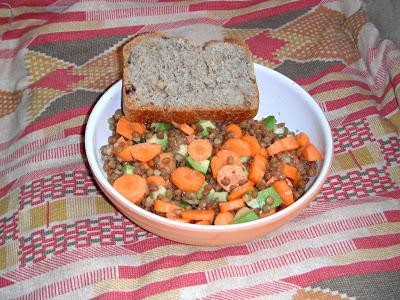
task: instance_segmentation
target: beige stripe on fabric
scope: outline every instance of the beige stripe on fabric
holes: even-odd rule
[[[364,249],[336,256],[334,259],[338,264],[349,264],[357,262],[372,260],[380,260],[395,257],[400,255],[400,244],[388,247],[382,247],[370,249]]]
[[[400,222],[394,222],[392,223],[379,224],[377,225],[371,226],[367,229],[372,233],[377,234],[398,234],[400,231]]]
[[[163,281],[170,279],[182,274],[201,272],[221,266],[227,264],[226,258],[219,258],[221,259],[212,260],[204,262],[200,261],[189,262],[183,265],[175,267],[168,267],[163,269],[159,269],[145,275],[136,279],[124,279],[108,280],[97,283],[93,285],[93,289],[96,295],[102,294],[105,291],[131,291],[152,283],[154,282]]]

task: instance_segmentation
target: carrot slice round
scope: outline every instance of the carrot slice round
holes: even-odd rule
[[[226,150],[230,150],[235,152],[240,156],[251,156],[252,152],[251,148],[249,144],[249,143],[244,140],[235,138],[230,138],[222,145],[222,149]]]
[[[146,180],[148,185],[152,184],[158,186],[164,186],[164,187],[168,184],[162,176],[160,176],[153,175],[146,178]]]
[[[160,153],[159,156],[160,159],[158,164],[159,164],[160,169],[163,168],[169,168],[170,170],[174,170],[176,167],[174,159],[172,153],[168,152],[162,152],[164,153]]]
[[[229,124],[226,129],[229,132],[233,132],[235,134],[236,138],[241,138],[243,135],[242,131],[240,127],[241,126],[239,126],[235,124]]]
[[[296,135],[296,139],[300,147],[304,147],[310,144],[310,140],[307,134],[303,132],[300,132],[300,133]]]
[[[138,175],[134,174],[125,174],[115,180],[113,187],[122,195],[131,202],[135,204],[139,204],[142,199],[148,194],[148,186],[146,180],[142,177]]]
[[[128,139],[132,139],[133,137],[133,133],[136,132],[140,134],[140,135],[144,135],[146,128],[144,124],[137,122],[131,122],[126,119],[125,116],[121,116],[117,123],[116,130],[117,133],[123,136]]]
[[[292,182],[296,185],[300,179],[300,175],[297,169],[294,167],[285,163],[283,163],[279,165],[279,171],[288,178],[294,181]]]
[[[232,165],[226,165],[220,169],[217,176],[217,180],[220,186],[227,191],[228,191],[229,193],[233,186],[237,187],[241,181],[246,180],[246,176],[244,172],[244,170],[242,166]]]
[[[123,136],[121,136],[114,145],[113,148],[113,154],[117,157],[119,157],[125,162],[132,160],[133,158],[130,152],[129,147]]]
[[[229,150],[221,150],[217,152],[217,153],[211,160],[211,167],[214,179],[215,178],[217,178],[218,173],[220,169],[224,166],[228,164],[228,160],[229,160],[231,164],[235,165],[242,166],[242,163],[237,153]]]
[[[225,212],[220,212],[216,217],[214,221],[214,225],[223,225],[230,224],[232,221],[234,217],[234,215],[229,211],[223,211]]]
[[[161,153],[162,147],[160,144],[154,144],[146,142],[145,143],[141,143],[130,146],[130,151],[133,158],[139,161],[144,162],[148,162],[160,153]]]
[[[229,195],[227,199],[229,201],[231,201],[242,197],[245,193],[249,191],[253,192],[255,190],[254,187],[254,182],[250,181],[249,181],[245,183],[245,184],[238,187],[233,190],[232,191]]]
[[[181,190],[185,192],[197,192],[203,185],[205,181],[205,176],[199,172],[195,170],[191,169],[187,167],[180,167],[175,170],[172,173],[170,177],[171,182]]]
[[[196,139],[191,142],[188,147],[188,152],[191,157],[192,158],[197,161],[200,161],[208,159],[211,156],[213,148],[211,142],[207,139]]]
[[[154,201],[154,207],[153,205],[154,211],[161,213],[173,213],[180,208],[179,206],[172,203],[171,203],[161,200],[158,199]]]
[[[302,149],[302,154],[306,160],[311,161],[317,161],[322,159],[322,155],[320,153],[313,144],[309,144]]]
[[[184,210],[182,213],[182,218],[184,218],[196,221],[202,221],[204,220],[212,222],[214,219],[215,214],[214,210],[202,210],[196,209],[194,210]]]
[[[261,149],[261,147],[256,137],[251,135],[246,135],[242,137],[242,140],[246,141],[250,146],[252,152],[251,155],[252,156],[254,157],[256,154],[260,153]]]
[[[260,154],[256,154],[251,163],[249,170],[249,179],[255,183],[256,184],[258,184],[263,178],[266,170],[267,160],[265,157]]]
[[[232,201],[226,202],[221,202],[218,204],[221,212],[237,210],[245,206],[245,202],[240,198]]]
[[[294,198],[293,193],[288,184],[283,180],[278,180],[273,183],[273,185],[272,185],[282,199],[283,206],[286,207],[294,203]]]

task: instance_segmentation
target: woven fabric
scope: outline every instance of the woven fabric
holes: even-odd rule
[[[66,0],[16,0],[0,2],[0,247],[0,299],[31,299],[63,298],[72,299],[269,299],[396,299],[400,293],[400,137],[400,52],[392,42],[380,39],[376,28],[369,22],[359,0],[180,1]],[[274,69],[293,79],[308,91],[323,110],[331,125],[334,141],[334,159],[332,169],[322,190],[313,204],[298,217],[274,233],[247,244],[225,247],[196,247],[171,242],[145,231],[130,221],[114,208],[97,187],[86,162],[83,141],[83,133],[90,110],[104,91],[121,77],[120,48],[133,35],[150,31],[162,31],[183,36],[200,43],[210,39],[237,38],[246,42],[256,62]]]

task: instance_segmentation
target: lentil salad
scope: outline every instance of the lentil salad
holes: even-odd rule
[[[317,161],[323,158],[310,141],[306,133],[295,134],[287,129],[284,124],[277,124],[274,117],[270,116],[260,121],[250,120],[235,124],[202,120],[195,124],[141,123],[128,121],[119,108],[108,121],[112,134],[108,140],[108,144],[101,147],[104,170],[107,174],[108,180],[125,198],[144,209],[164,217],[182,222],[210,225],[236,224],[256,220],[270,215],[292,204],[305,193],[307,182],[317,174]]]

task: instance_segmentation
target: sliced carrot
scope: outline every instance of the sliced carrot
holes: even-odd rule
[[[161,153],[161,148],[163,147],[159,144],[154,144],[146,142],[145,143],[141,143],[130,146],[130,151],[133,158],[142,162],[148,162],[160,153]]]
[[[232,221],[234,217],[234,215],[229,211],[223,211],[225,212],[220,212],[216,217],[214,221],[214,225],[223,225],[230,224]]]
[[[258,184],[263,178],[266,170],[267,164],[267,159],[263,156],[261,154],[257,154],[253,159],[249,168],[249,179],[255,183],[256,184]]]
[[[113,148],[113,152],[116,157],[120,157],[122,160],[126,162],[132,160],[133,158],[130,152],[128,145],[123,136],[121,136],[114,145]]]
[[[188,149],[188,153],[193,160],[200,161],[205,160],[209,158],[211,156],[213,148],[211,142],[207,139],[195,139],[189,144]]]
[[[139,204],[142,199],[148,194],[148,186],[145,179],[139,175],[133,174],[124,174],[115,180],[113,187],[122,195],[128,200],[135,204]]]
[[[277,180],[279,181],[275,181],[272,186],[277,192],[282,199],[283,206],[287,207],[293,203],[294,203],[294,198],[293,193],[288,184],[283,180]]]
[[[296,135],[296,139],[300,147],[304,147],[310,144],[310,142],[309,138],[307,134],[303,132],[300,133]]]
[[[195,130],[189,125],[185,123],[180,123],[172,122],[172,125],[177,128],[181,130],[183,132],[188,135],[193,135],[195,132]]]
[[[266,148],[261,148],[259,152],[260,154],[267,158],[269,157],[269,154]]]
[[[242,166],[232,165],[226,165],[220,169],[217,176],[217,181],[220,186],[224,189],[229,192],[233,186],[238,187],[239,183],[247,179],[244,170]]]
[[[255,190],[254,187],[254,182],[250,181],[249,181],[244,184],[232,190],[227,199],[229,201],[231,201],[240,198],[249,191],[253,192]]]
[[[260,213],[260,217],[263,218],[267,217],[275,213],[276,213],[276,208],[272,208],[269,212],[266,212]]]
[[[241,198],[226,202],[221,202],[218,204],[221,212],[230,211],[236,210],[241,208],[245,206],[245,203]]]
[[[160,152],[159,157],[160,159],[158,164],[160,168],[167,168],[171,170],[174,170],[176,167],[175,162],[173,156],[173,154],[169,152],[161,153]]]
[[[168,213],[166,214],[166,218],[168,218],[168,219],[184,223],[191,223],[192,220],[183,218],[174,214],[175,213]]]
[[[158,176],[154,175],[146,178],[147,183],[148,185],[152,184],[158,186],[164,186],[164,187],[168,184],[162,176]]]
[[[267,148],[268,154],[271,156],[279,153],[285,151],[290,151],[295,150],[299,148],[299,144],[294,136],[286,136],[286,137],[276,141],[271,145]]]
[[[236,138],[240,138],[244,136],[243,135],[241,128],[238,125],[234,124],[229,124],[226,129],[229,132],[233,132],[235,134]]]
[[[141,135],[144,135],[146,128],[144,124],[137,122],[131,122],[126,119],[125,116],[121,116],[117,123],[116,130],[117,133],[123,136],[128,139],[132,140],[133,138],[133,132],[136,132]]]
[[[211,225],[211,222],[208,220],[201,220],[203,221],[199,221],[194,224],[207,225]]]
[[[309,161],[317,161],[322,159],[322,155],[320,153],[313,144],[309,144],[302,149],[302,154],[305,159]]]
[[[185,192],[197,192],[203,185],[205,181],[205,176],[201,173],[195,170],[191,169],[187,167],[180,167],[175,170],[172,173],[170,177],[171,182],[181,190]]]
[[[204,220],[212,222],[214,219],[215,214],[214,210],[210,209],[211,210],[202,210],[196,209],[194,210],[184,210],[182,213],[182,218],[190,219],[196,221],[202,221]]]
[[[242,137],[242,140],[246,141],[250,146],[252,152],[251,155],[252,156],[254,157],[256,154],[260,153],[261,149],[261,147],[256,137],[251,135],[246,135]]]
[[[235,138],[230,138],[223,144],[221,148],[225,150],[230,150],[235,152],[240,156],[251,156],[252,152],[251,148],[249,144],[249,143],[244,140]]]
[[[293,180],[294,184],[297,184],[300,179],[300,175],[297,169],[294,167],[285,163],[283,163],[279,165],[279,172],[281,173],[288,178],[292,180]]]
[[[241,166],[242,164],[240,158],[237,153],[229,150],[221,150],[217,152],[217,153],[211,160],[211,167],[214,179],[215,178],[217,178],[218,173],[220,169],[224,166],[228,164],[228,161],[235,165]]]
[[[158,199],[154,201],[154,207],[153,205],[154,211],[161,213],[175,213],[176,210],[181,209],[178,205],[168,202]]]

